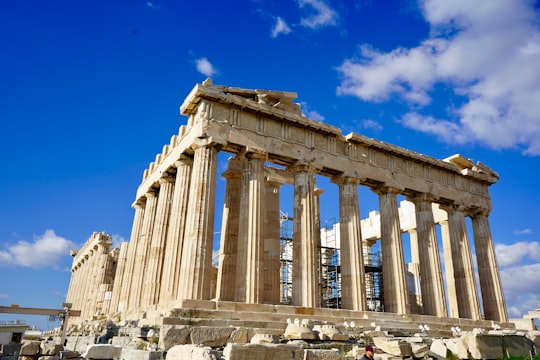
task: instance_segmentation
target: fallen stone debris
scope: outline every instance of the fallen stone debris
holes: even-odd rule
[[[92,360],[179,360],[183,359],[202,360],[245,360],[249,359],[288,360],[353,360],[362,358],[366,345],[372,345],[375,349],[375,360],[402,359],[500,359],[512,357],[531,357],[540,353],[540,331],[502,330],[487,331],[480,329],[454,334],[451,338],[432,336],[424,332],[409,334],[393,334],[386,331],[357,329],[353,332],[345,332],[334,324],[297,320],[289,322],[283,330],[250,328],[229,326],[163,325],[160,329],[121,324],[125,326],[96,324],[70,330],[63,344],[58,344],[62,334],[47,334],[47,338],[42,340],[23,340],[21,344],[4,345],[0,350],[0,360],[55,360],[59,359]]]

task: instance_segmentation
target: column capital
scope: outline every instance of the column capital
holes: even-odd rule
[[[317,196],[318,196],[322,195],[325,191],[325,189],[320,188],[316,188],[314,191],[314,195]]]
[[[489,209],[474,207],[475,208],[470,208],[466,209],[466,214],[472,218],[479,216],[483,216],[488,217],[490,213],[490,211]]]
[[[429,193],[416,193],[411,195],[407,196],[407,200],[416,204],[417,202],[424,201],[432,203],[436,201],[437,199],[436,197]]]
[[[453,203],[449,203],[447,204],[440,204],[439,206],[440,208],[448,213],[456,211],[464,212],[467,209],[465,205]]]
[[[158,181],[159,181],[160,185],[168,183],[174,183],[176,178],[168,174],[164,174]]]
[[[225,145],[221,143],[216,141],[213,137],[199,137],[194,139],[193,143],[191,144],[191,148],[194,150],[204,147],[211,147],[215,148],[219,151]]]
[[[179,159],[177,159],[174,163],[175,167],[177,168],[181,166],[190,165],[194,164],[193,163],[193,161],[192,157],[190,157],[184,154],[182,154]]]
[[[330,181],[338,185],[350,185],[348,184],[354,185],[358,185],[361,183],[361,179],[349,176],[341,175],[336,175],[331,178]]]
[[[268,159],[268,154],[260,149],[248,147],[244,153],[245,157],[249,160],[256,160],[267,161]]]
[[[372,191],[379,195],[392,194],[399,194],[401,191],[401,189],[394,187],[389,186],[382,184],[374,186],[371,187]]]
[[[290,171],[297,173],[300,172],[307,172],[310,174],[314,174],[317,172],[317,168],[308,163],[304,162],[297,162],[287,167],[287,170]]]

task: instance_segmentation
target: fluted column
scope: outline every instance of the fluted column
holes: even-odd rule
[[[340,233],[341,281],[341,295],[343,308],[348,309],[362,311],[367,309],[362,241],[358,192],[359,179],[347,177],[341,177],[334,180],[339,186]]]
[[[441,207],[448,213],[449,234],[452,258],[453,274],[453,280],[456,291],[459,318],[467,318],[477,320],[481,319],[478,296],[474,274],[471,251],[467,233],[464,214],[463,207],[455,205]]]
[[[484,314],[485,320],[493,320],[501,322],[508,322],[508,317],[500,277],[495,251],[493,243],[487,211],[477,211],[472,214],[472,224],[480,284]]]
[[[143,221],[146,204],[146,198],[140,198],[133,205],[135,212],[130,239],[127,250],[126,263],[123,274],[120,274],[118,268],[116,274],[116,279],[121,279],[115,287],[120,287],[120,296],[118,302],[118,311],[123,312],[127,309],[128,303],[133,286],[134,280],[136,251],[138,247],[139,239]]]
[[[374,190],[379,196],[380,217],[381,225],[381,242],[384,296],[384,306],[385,312],[389,312],[401,314],[405,314],[409,313],[408,295],[401,234],[396,190],[388,187],[381,187]]]
[[[325,298],[324,289],[323,285],[325,280],[325,274],[322,270],[323,253],[322,242],[321,228],[320,205],[320,197],[326,190],[319,188],[315,188],[314,193],[315,215],[315,229],[320,229],[314,233],[317,235],[314,239],[315,243],[314,246],[316,250],[316,260],[318,275],[318,292],[317,296],[318,300],[318,306],[322,306],[325,302]],[[341,288],[338,290],[341,291]]]
[[[236,275],[236,292],[235,297],[236,301],[244,301],[248,303],[262,303],[264,294],[264,250],[263,246],[264,234],[264,208],[263,204],[264,186],[264,162],[266,159],[266,154],[254,152],[250,152],[246,154],[247,160],[243,171],[240,210],[240,219],[244,219],[239,223],[238,244],[238,251]]]
[[[119,311],[119,302],[121,295],[122,289],[121,285],[123,282],[124,276],[130,275],[126,273],[126,266],[128,262],[127,255],[129,246],[129,242],[123,242],[120,244],[120,248],[118,256],[118,260],[114,277],[114,281],[112,289],[111,301],[110,306],[110,313],[114,314]]]
[[[179,280],[181,281],[179,292],[179,299],[192,299],[205,300],[210,298],[212,277],[211,271],[214,223],[215,193],[216,189],[217,155],[218,151],[216,144],[210,143],[208,139],[198,139],[192,146],[194,150],[193,168],[191,177],[190,196],[188,203],[187,217]]]
[[[320,230],[316,228],[314,197],[315,184],[313,174],[315,170],[308,165],[298,165],[290,169],[294,172],[294,208],[293,231],[293,267],[292,304],[297,306],[310,307],[318,307],[318,298],[317,255],[317,248],[314,240],[316,236],[315,232]]]
[[[264,227],[265,231],[264,250],[264,303],[279,304],[280,300],[280,188],[283,184],[276,181],[266,181],[265,185],[265,223]]]
[[[452,253],[451,240],[449,225],[448,219],[440,222],[441,229],[441,233],[443,248],[443,253],[445,273],[447,295],[448,301],[448,307],[449,317],[455,318],[459,318],[458,297],[457,299],[456,285],[454,279],[454,270]]]
[[[156,211],[155,222],[150,244],[148,262],[145,276],[143,298],[142,304],[146,306],[157,304],[159,299],[161,280],[166,242],[170,216],[173,190],[174,188],[174,178],[170,176],[166,175],[159,179],[160,186],[158,199],[156,207]]]
[[[182,251],[184,239],[184,232],[187,215],[187,208],[190,190],[191,171],[193,162],[191,158],[183,156],[175,162],[176,170],[176,174],[175,181],[169,226],[165,251],[164,267],[161,285],[160,298],[159,302],[164,303],[172,301],[176,299],[180,280],[179,277]]]
[[[446,317],[447,313],[443,279],[440,261],[438,244],[434,218],[432,208],[432,203],[424,194],[410,199],[415,203],[416,223],[416,227],[418,244],[417,248],[422,250],[417,252],[420,271],[420,284],[422,299],[422,304],[423,314],[441,317]]]
[[[135,255],[134,271],[132,288],[130,292],[128,308],[136,312],[141,303],[143,291],[144,277],[148,260],[148,253],[153,230],[157,204],[157,193],[153,189],[144,194],[147,200],[140,234]]]
[[[238,158],[230,158],[228,161],[228,169],[222,176],[227,180],[225,192],[224,207],[222,217],[221,237],[220,242],[219,263],[217,279],[216,297],[218,300],[233,301],[235,297],[236,285],[236,271],[238,243],[239,220],[243,167],[243,162]]]

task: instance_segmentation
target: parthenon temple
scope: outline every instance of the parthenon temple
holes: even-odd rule
[[[478,324],[507,323],[508,319],[489,221],[492,208],[489,187],[499,180],[497,173],[481,163],[456,155],[440,160],[354,133],[343,135],[339,128],[306,118],[294,100],[298,95],[293,92],[254,90],[215,85],[209,79],[194,87],[179,109],[188,119],[144,172],[133,206],[135,212],[130,240],[113,250],[111,237],[105,233],[94,233],[82,248],[73,252],[72,276],[66,301],[81,312],[81,317],[69,319],[75,323],[100,315],[135,320],[169,318],[186,308],[220,309],[308,315],[329,314],[328,308],[338,309],[360,319],[371,319],[382,313],[389,318],[432,319],[437,322]],[[325,189],[319,188],[316,181],[322,177],[337,189],[337,199],[323,206],[335,206],[337,222],[330,230],[322,225],[321,210]],[[368,189],[378,200],[378,208],[361,220],[359,188]],[[404,233],[410,241],[410,263],[405,264]],[[219,175],[218,155],[230,156]],[[285,201],[290,201],[292,212],[285,217],[281,210]],[[292,231],[285,236],[283,229],[285,221],[290,222]],[[283,188],[291,189],[290,199],[284,199]],[[224,196],[217,196],[220,181],[224,188]],[[219,244],[213,240],[218,232]]]

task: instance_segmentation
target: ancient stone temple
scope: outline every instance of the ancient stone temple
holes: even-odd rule
[[[457,319],[468,319],[472,325],[508,322],[488,216],[492,206],[488,188],[498,181],[498,175],[483,164],[473,162],[459,155],[439,160],[354,133],[343,135],[339,128],[303,117],[292,92],[241,89],[214,85],[208,80],[195,86],[179,109],[188,120],[145,171],[133,205],[135,212],[130,241],[121,245],[118,253],[109,254],[110,243],[97,240],[81,249],[74,258],[68,298],[74,309],[86,309],[76,322],[97,314],[125,319],[161,319],[171,317],[187,307],[234,311],[241,309],[270,313],[339,316],[344,313],[330,313],[321,302],[321,233],[320,200],[324,189],[317,188],[316,177],[326,177],[339,189],[335,212],[339,215],[339,308],[350,316],[368,321],[385,317],[453,324],[462,324]],[[283,241],[280,231],[280,191],[284,185],[292,187],[293,214],[290,258],[291,292],[287,302],[283,301],[283,260],[279,257]],[[364,253],[376,242],[380,242],[381,253],[382,295],[377,312],[369,306],[370,294],[365,282],[373,268]],[[372,218],[360,220],[358,188],[366,187],[378,196],[379,208]],[[223,207],[218,262],[212,260],[216,207]],[[108,267],[105,254],[112,260],[115,271],[114,279],[88,274],[89,267],[99,268],[104,275]],[[402,236],[405,231],[410,235],[412,264],[405,264]],[[216,204],[216,181],[220,174],[226,181],[223,203]],[[222,153],[230,154],[227,169],[218,175],[218,156]],[[409,210],[406,225],[398,203],[398,196],[406,198]],[[414,297],[407,282],[407,273],[412,273],[417,287]],[[466,220],[471,222],[473,238],[470,242]],[[473,263],[471,243],[475,249],[477,268]]]

